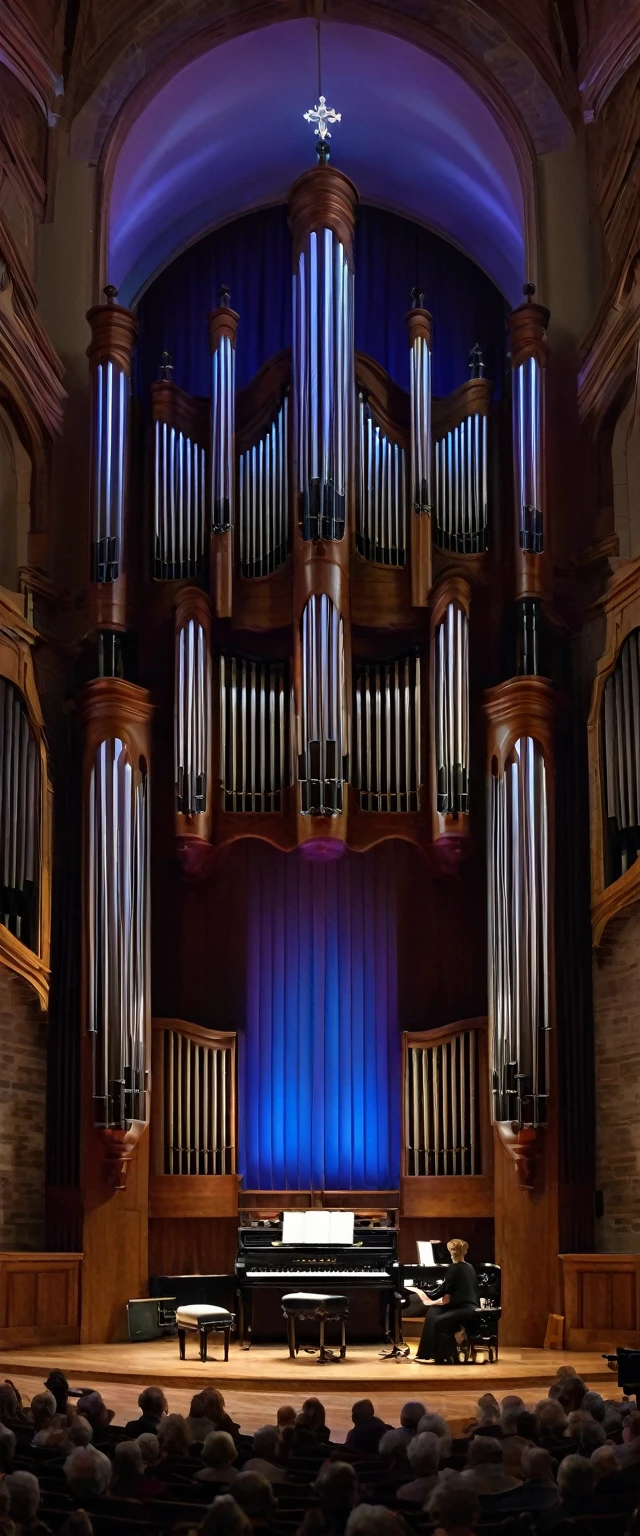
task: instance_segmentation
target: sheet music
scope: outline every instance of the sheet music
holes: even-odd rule
[[[418,1258],[418,1262],[425,1267],[432,1267],[436,1265],[436,1260],[434,1254],[432,1241],[417,1241]]]
[[[283,1243],[299,1246],[304,1244],[325,1245],[337,1244],[352,1245],[354,1238],[354,1213],[347,1211],[333,1211],[312,1210],[308,1211],[283,1211]]]

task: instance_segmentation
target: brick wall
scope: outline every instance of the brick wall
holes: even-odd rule
[[[46,1060],[46,1019],[31,988],[19,978],[0,968],[0,1250],[41,1249],[44,1244],[44,1159]]]
[[[594,1013],[596,1080],[596,1186],[604,1196],[604,1216],[596,1222],[596,1246],[599,1252],[640,1252],[640,907],[634,906],[613,921],[605,932],[604,943],[594,962]]]

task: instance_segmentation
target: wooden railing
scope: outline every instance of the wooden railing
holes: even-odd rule
[[[236,1214],[237,1208],[236,1146],[236,1034],[211,1030],[178,1019],[154,1019],[152,1023],[152,1078],[150,1216],[178,1218]]]
[[[492,1139],[490,1121],[486,1018],[474,1018],[450,1024],[439,1030],[403,1034],[403,1103],[402,1208],[405,1215],[459,1215],[463,1201],[466,1215],[493,1215],[492,1184]]]

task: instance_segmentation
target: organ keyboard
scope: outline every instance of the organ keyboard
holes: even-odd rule
[[[380,1302],[379,1317],[373,1324],[375,1331],[381,1325],[385,1336],[389,1337],[394,1299],[401,1278],[397,1255],[397,1229],[390,1227],[355,1226],[353,1244],[284,1244],[282,1238],[282,1221],[265,1226],[240,1227],[236,1269],[239,1339],[245,1348],[249,1346],[253,1324],[253,1304],[256,1293],[266,1290],[275,1293],[277,1301],[290,1290],[315,1288],[327,1292],[373,1291]]]

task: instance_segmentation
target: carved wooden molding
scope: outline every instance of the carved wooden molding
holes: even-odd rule
[[[342,245],[349,268],[353,272],[353,238],[359,198],[357,189],[350,179],[332,166],[327,164],[317,166],[305,172],[293,183],[288,196],[289,217],[293,243],[293,259],[296,264],[308,236],[313,229],[329,228]]]
[[[284,348],[265,362],[246,386],[236,394],[236,450],[240,454],[253,446],[271,423],[280,407],[291,382],[291,348]]]
[[[164,423],[208,448],[209,440],[209,419],[210,407],[209,402],[189,395],[171,380],[160,379],[153,382],[150,389],[152,421]]]
[[[587,730],[589,756],[592,906],[591,911],[593,944],[597,947],[601,942],[608,923],[623,910],[640,899],[640,860],[636,860],[625,873],[609,885],[605,886],[605,824],[601,718],[606,683],[614,668],[621,647],[631,631],[640,626],[640,558],[624,563],[610,579],[605,593],[596,606],[606,617],[605,647],[599,661],[594,682]]]
[[[523,1190],[531,1192],[535,1189],[537,1168],[543,1153],[545,1142],[545,1129],[530,1127],[518,1128],[517,1124],[502,1122],[496,1125],[497,1134],[509,1157],[515,1162],[518,1181]]]
[[[432,403],[432,429],[434,441],[447,434],[469,416],[475,414],[489,417],[493,392],[493,383],[485,377],[479,378],[470,378],[454,389],[449,396],[439,399],[434,399]]]
[[[220,304],[216,309],[210,312],[208,319],[209,350],[211,355],[216,351],[221,339],[227,337],[235,349],[237,333],[240,317],[238,313],[224,304]]]
[[[558,717],[564,706],[563,696],[559,695],[549,680],[539,677],[522,677],[509,680],[485,692],[483,708],[489,724],[489,741],[488,750],[489,764],[496,757],[499,774],[503,773],[509,754],[517,740],[524,735],[536,739],[542,748],[548,769],[553,767],[555,759],[555,729]]]

